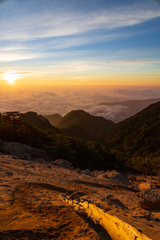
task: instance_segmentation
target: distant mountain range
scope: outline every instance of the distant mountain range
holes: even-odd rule
[[[102,135],[110,128],[115,125],[114,121],[108,120],[104,119],[106,118],[93,116],[86,112],[82,110],[75,110],[77,111],[72,111],[63,117],[58,114],[48,115],[43,116],[38,114],[34,112],[28,112],[22,115],[24,120],[29,123],[41,129],[46,130],[53,130],[57,133],[63,134],[69,136],[84,139],[84,140],[89,141],[101,142]]]
[[[100,138],[102,133],[107,131],[110,128],[115,125],[114,121],[108,120],[104,119],[106,118],[93,116],[86,112],[82,110],[75,110],[77,111],[72,111],[63,117],[57,114],[49,115],[50,116],[46,115],[44,116],[56,127],[60,129],[61,129],[62,133],[70,136],[75,137],[81,138],[86,140],[99,141],[99,137]]]
[[[37,115],[37,113],[29,112],[24,115],[25,120],[31,124],[39,128],[44,129],[49,129],[53,130],[58,133],[73,137],[80,138],[87,141],[91,141],[98,142],[102,144],[108,149],[114,149],[124,153],[126,153],[130,156],[144,156],[149,153],[160,154],[160,101],[149,106],[136,114],[116,124],[112,121],[106,119],[102,117],[98,117],[92,116],[84,111],[80,110],[72,111],[63,117],[59,115],[55,114],[51,115],[45,117]],[[49,121],[55,124],[55,126],[51,125]],[[44,118],[47,117],[48,119]]]
[[[160,101],[160,99],[148,99],[146,100],[134,100],[119,102],[102,102],[97,105],[100,105],[111,106],[116,106],[118,105],[127,107],[126,111],[118,111],[116,114],[115,112],[116,117],[114,118],[114,122],[117,123],[126,119],[129,117],[134,115],[139,112],[153,103]]]

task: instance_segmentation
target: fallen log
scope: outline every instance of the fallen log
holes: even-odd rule
[[[144,234],[140,232],[135,228],[121,220],[115,216],[112,216],[105,212],[101,209],[93,204],[93,203],[87,201],[81,202],[76,201],[74,200],[70,200],[66,197],[62,196],[61,199],[62,200],[69,204],[73,206],[75,211],[79,212],[79,213],[84,215],[84,214],[89,218],[96,224],[101,225],[109,234],[112,239],[113,240],[153,240],[149,238]]]

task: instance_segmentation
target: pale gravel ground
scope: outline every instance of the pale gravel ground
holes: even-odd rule
[[[9,155],[0,155],[0,213],[2,214],[3,210],[11,209],[13,197],[13,193],[17,186],[22,185],[28,183],[41,183],[53,185],[58,186],[67,190],[76,190],[84,194],[83,198],[90,197],[91,202],[102,204],[104,209],[111,215],[115,215],[119,218],[135,227],[154,240],[160,239],[160,221],[149,221],[145,219],[138,219],[133,217],[133,215],[141,215],[149,213],[149,211],[144,210],[139,207],[138,199],[135,192],[124,190],[114,190],[108,189],[104,187],[98,187],[85,184],[75,183],[76,180],[82,181],[110,186],[116,184],[110,180],[100,177],[92,177],[85,174],[79,174],[73,169],[64,169],[64,168],[46,163],[41,163],[33,161],[28,161],[16,159]],[[35,192],[32,189],[31,196],[31,200],[33,205],[37,206],[42,203],[46,201],[50,202],[52,204],[61,204],[60,198],[60,194],[52,189],[44,188],[39,189],[39,190]],[[107,201],[102,199],[109,194],[113,194],[115,198],[121,200],[125,205],[127,209],[122,209],[121,207],[113,205],[109,206]],[[160,219],[160,211],[152,211],[152,216]]]

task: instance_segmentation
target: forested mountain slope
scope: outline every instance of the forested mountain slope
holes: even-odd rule
[[[69,136],[81,138],[87,140],[96,141],[100,142],[99,141],[101,137],[101,134],[105,132],[110,128],[116,124],[114,122],[110,120],[106,120],[105,118],[101,117],[96,117],[89,114],[82,110],[75,110],[77,111],[72,111],[60,119],[55,125],[57,127],[61,129],[63,133]]]
[[[27,122],[35,126],[36,127],[37,127],[44,130],[50,129],[56,131],[54,132],[60,133],[60,130],[52,125],[53,124],[50,124],[49,120],[42,116],[43,115],[39,115],[35,112],[30,112],[32,111],[25,113],[21,115],[21,118]]]
[[[50,115],[44,115],[45,118],[49,120],[50,123],[54,126],[56,126],[56,124],[61,118],[62,120],[62,116],[59,114],[54,114]]]
[[[133,156],[144,155],[148,153],[155,152],[159,151],[160,147],[160,102],[153,104],[143,110],[135,115],[119,123],[118,123],[112,128],[106,132],[104,144],[107,148],[113,148],[124,152]]]

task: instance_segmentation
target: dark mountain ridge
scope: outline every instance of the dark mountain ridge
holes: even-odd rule
[[[64,133],[69,136],[81,138],[86,140],[99,141],[100,138],[102,133],[106,132],[108,129],[115,125],[114,121],[108,120],[104,119],[106,118],[93,116],[86,112],[82,110],[75,110],[70,112],[55,123],[55,126],[61,129],[63,133]],[[48,120],[50,119],[49,117]]]
[[[29,111],[31,112],[24,113],[22,116],[23,119],[27,122],[33,125],[34,126],[44,130],[53,130],[58,133],[60,132],[60,130],[52,125],[53,124],[50,124],[49,120],[44,117],[41,115],[39,115],[35,112]]]
[[[152,104],[151,105],[144,109],[140,112],[129,118],[119,123],[118,123],[106,132],[104,144],[107,148],[113,148],[131,155],[134,156],[144,156],[151,152],[155,152],[160,151],[160,102]]]

